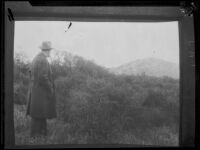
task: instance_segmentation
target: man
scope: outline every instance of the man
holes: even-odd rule
[[[55,94],[54,81],[53,83],[51,68],[49,63],[46,57],[50,57],[50,53],[52,49],[51,44],[52,43],[48,41],[44,41],[40,47],[41,51],[33,60],[31,64],[30,70],[30,74],[31,82],[28,97],[27,110],[26,115],[30,115],[31,117],[31,136],[35,136],[42,135],[46,136],[47,134],[47,119],[51,119],[56,117],[56,111]]]

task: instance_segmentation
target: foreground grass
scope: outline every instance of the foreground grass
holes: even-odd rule
[[[31,138],[29,133],[30,127],[30,117],[26,117],[25,114],[25,106],[23,105],[15,105],[14,108],[14,115],[15,137],[15,141],[17,145],[30,145],[53,144],[86,144],[90,143],[91,145],[91,138],[87,132],[81,133],[77,130],[77,132],[71,132],[73,128],[73,124],[66,123],[60,120],[55,119],[51,120],[48,121],[48,136],[44,137]],[[139,127],[130,131],[120,131],[116,130],[110,137],[110,141],[112,142],[108,144],[130,144],[147,145],[170,146],[178,146],[178,134],[176,130],[175,132],[173,127],[164,126],[162,127],[156,127],[149,128],[144,130]]]

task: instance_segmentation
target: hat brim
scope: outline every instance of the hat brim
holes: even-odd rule
[[[48,51],[53,49],[55,48],[51,48],[45,49],[44,48],[40,46],[39,48],[44,51]]]

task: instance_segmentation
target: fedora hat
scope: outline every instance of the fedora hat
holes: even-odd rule
[[[46,51],[44,50],[49,50],[53,49],[52,44],[50,41],[46,41],[42,42],[42,44],[40,45],[40,49]]]

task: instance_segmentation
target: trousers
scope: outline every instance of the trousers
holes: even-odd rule
[[[47,134],[47,122],[46,118],[38,118],[32,117],[31,120],[31,131],[30,133],[31,137],[40,136],[46,136]]]

